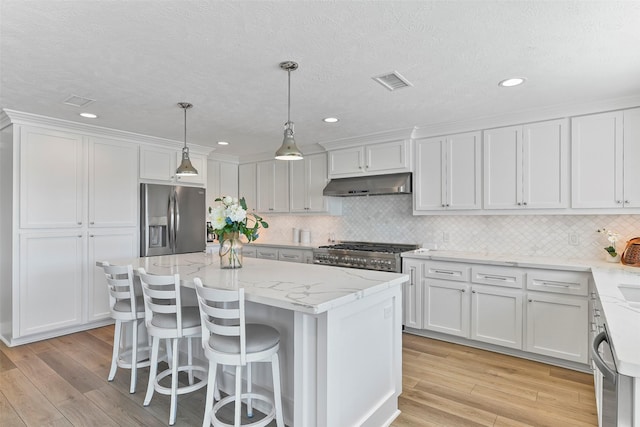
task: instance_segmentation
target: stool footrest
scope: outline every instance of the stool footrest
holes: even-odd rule
[[[199,371],[204,373],[204,376],[199,381],[189,385],[183,386],[179,386],[175,392],[179,395],[189,393],[199,389],[207,385],[207,368],[196,365],[187,365],[178,367],[178,373],[183,372],[188,372]],[[167,369],[159,373],[158,373],[154,381],[154,390],[161,394],[171,395],[171,387],[167,387],[160,385],[160,381],[165,378],[171,376],[173,370]]]
[[[129,369],[133,368],[132,367],[132,349],[127,350],[119,353],[119,357],[116,362],[118,367]],[[142,368],[150,366],[151,363],[150,358],[150,347],[143,347],[138,349],[137,354],[146,353],[146,359],[137,362],[137,367]]]
[[[248,398],[259,400],[267,403],[271,408],[270,412],[263,418],[250,424],[242,424],[242,427],[263,427],[265,426],[275,419],[275,406],[273,400],[267,396],[257,393],[241,393],[241,400],[244,400]],[[216,413],[224,406],[235,401],[235,395],[229,395],[214,404],[211,413],[211,422],[214,427],[234,427],[234,425],[225,423],[217,418]]]

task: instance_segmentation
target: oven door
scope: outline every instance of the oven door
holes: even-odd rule
[[[633,401],[632,378],[618,373],[616,369],[610,342],[605,325],[604,330],[594,337],[591,350],[592,358],[596,368],[599,372],[602,379],[598,385],[602,390],[596,390],[596,394],[600,393],[602,401],[599,416],[601,427],[632,427]]]

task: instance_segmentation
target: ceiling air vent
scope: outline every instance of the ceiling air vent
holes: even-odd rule
[[[396,71],[392,72],[371,78],[379,83],[391,91],[402,88],[413,86],[410,82]]]
[[[95,102],[95,100],[86,98],[79,96],[75,95],[71,95],[66,99],[62,102],[65,104],[77,107],[83,107]]]

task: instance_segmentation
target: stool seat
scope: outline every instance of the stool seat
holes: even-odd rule
[[[182,307],[182,320],[181,324],[183,329],[196,327],[200,326],[200,316],[198,307]],[[157,313],[151,320],[151,325],[161,328],[173,329],[177,327],[177,323],[176,316],[172,314],[162,313]]]
[[[268,349],[279,343],[280,335],[276,329],[267,325],[261,324],[246,324],[246,352],[251,353],[263,351]],[[225,336],[210,336],[208,343],[213,350],[225,353],[230,353],[239,354],[241,350],[239,337]]]
[[[202,328],[202,343],[205,355],[209,360],[208,382],[203,426],[226,427],[241,427],[241,404],[246,401],[247,415],[250,419],[253,415],[252,400],[259,400],[266,403],[271,410],[261,419],[244,426],[263,427],[275,419],[277,427],[284,427],[282,410],[279,359],[278,355],[280,338],[280,334],[274,327],[262,324],[245,324],[244,288],[233,290],[204,287],[200,279],[195,277],[194,281],[198,298]],[[271,364],[273,383],[273,399],[269,396],[252,392],[251,364],[255,362],[266,362]],[[213,404],[215,397],[219,398],[217,387],[217,365],[228,365],[235,366],[235,392]],[[218,418],[217,413],[224,406],[234,402],[234,425],[225,423]],[[245,366],[247,371],[246,392],[242,393],[242,370]]]
[[[130,299],[120,300],[116,301],[112,308],[112,310],[119,312],[125,312],[130,313],[132,310],[131,306],[132,306]],[[144,317],[144,301],[142,296],[136,296],[134,304],[134,312],[141,313]]]

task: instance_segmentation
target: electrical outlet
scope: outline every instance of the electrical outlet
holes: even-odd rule
[[[569,245],[571,245],[575,246],[579,245],[579,236],[574,232],[570,232],[568,236],[568,241]]]

